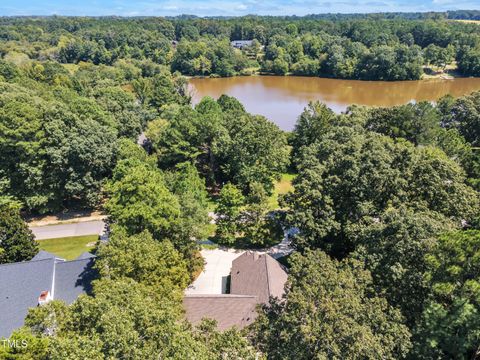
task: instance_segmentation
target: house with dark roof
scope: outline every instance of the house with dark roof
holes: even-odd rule
[[[260,304],[268,304],[270,297],[281,298],[284,293],[284,288],[288,275],[283,266],[270,255],[247,251],[232,262],[230,281],[230,293],[215,295],[185,295],[183,302],[187,320],[193,324],[199,323],[202,319],[207,318],[216,320],[218,330],[225,330],[234,326],[241,329],[253,322],[257,316],[256,307]]]
[[[9,337],[14,330],[22,326],[29,309],[46,303],[52,300],[62,300],[69,304],[73,302],[79,295],[90,291],[92,280],[96,278],[96,273],[93,266],[95,256],[89,253],[84,253],[74,260],[67,261],[45,251],[40,251],[31,261],[0,265],[0,337]]]

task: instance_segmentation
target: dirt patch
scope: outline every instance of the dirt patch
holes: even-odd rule
[[[33,227],[51,225],[64,224],[84,222],[104,220],[107,216],[100,211],[96,210],[95,211],[81,210],[77,210],[73,211],[67,211],[55,214],[46,215],[38,216],[25,216],[25,220],[29,226]]]

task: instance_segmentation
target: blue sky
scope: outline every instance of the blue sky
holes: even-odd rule
[[[201,16],[226,15],[264,14],[269,15],[302,15],[314,13],[343,12],[341,13],[362,12],[421,11],[437,11],[461,9],[480,9],[480,0],[342,0],[338,1],[320,0],[219,0],[210,1],[206,0],[94,0],[0,0],[0,15],[75,15],[79,16],[88,15],[92,16],[109,15],[134,16],[160,16],[184,14],[193,14]]]

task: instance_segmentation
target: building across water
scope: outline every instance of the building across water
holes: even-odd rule
[[[242,49],[246,47],[252,46],[253,40],[233,40],[235,41],[231,41],[231,46],[235,48]]]

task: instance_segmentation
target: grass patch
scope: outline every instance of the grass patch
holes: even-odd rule
[[[95,249],[95,245],[91,245],[97,243],[98,239],[98,235],[89,235],[87,236],[82,236],[59,238],[40,240],[38,241],[40,249],[52,253],[61,258],[68,260],[72,260],[74,259],[84,252],[91,252]]]
[[[287,173],[283,173],[280,180],[276,182],[274,188],[274,192],[269,200],[270,207],[273,211],[280,207],[278,202],[279,196],[287,193],[293,191],[293,187],[292,182],[297,174]]]
[[[212,244],[201,244],[200,246],[202,250],[215,250],[219,248],[219,245],[214,243]]]

